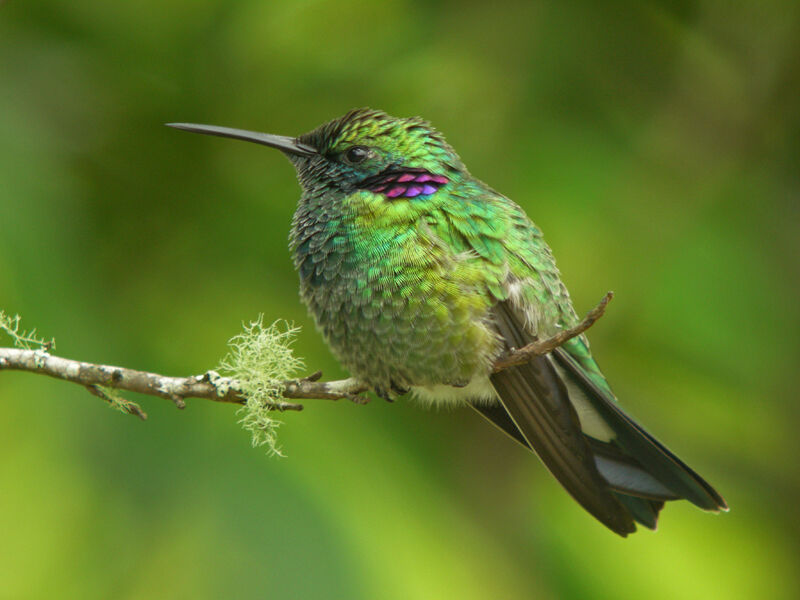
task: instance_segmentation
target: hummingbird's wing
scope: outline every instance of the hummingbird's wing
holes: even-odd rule
[[[552,363],[545,357],[536,357],[528,363],[506,369],[491,376],[491,381],[507,414],[528,446],[532,448],[565,489],[589,512],[609,528],[623,536],[636,530],[631,514],[609,488],[608,484],[600,474],[594,460],[594,455],[582,431],[576,412],[569,398],[568,390]],[[524,319],[508,300],[496,304],[493,310],[497,329],[508,349],[521,347],[531,341],[524,328]],[[497,426],[507,430],[502,421]]]

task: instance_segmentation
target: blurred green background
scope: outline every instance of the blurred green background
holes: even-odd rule
[[[580,313],[613,288],[618,296],[591,335],[596,354],[625,407],[722,491],[733,510],[722,516],[706,515],[683,502],[666,507],[657,533],[641,531],[625,541],[606,531],[567,496],[539,463],[468,411],[429,412],[408,402],[357,405],[308,400],[305,413],[284,415],[280,436],[287,459],[271,459],[251,447],[232,407],[194,400],[183,413],[158,399],[138,398],[151,417],[147,424],[114,412],[76,386],[26,374],[0,374],[0,598],[756,598],[798,598],[798,424],[800,165],[800,5],[796,2],[421,2],[164,0],[136,2],[13,0],[0,6],[0,307],[57,340],[59,355],[187,376],[216,366],[243,320],[287,318],[303,326],[296,351],[331,378],[344,376],[301,306],[286,241],[298,190],[290,164],[275,152],[253,145],[189,135],[162,127],[167,121],[191,121],[298,135],[362,104],[400,116],[423,115],[445,133],[474,174],[520,203],[545,231]]]

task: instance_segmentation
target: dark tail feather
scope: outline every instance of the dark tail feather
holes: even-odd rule
[[[565,385],[551,361],[545,357],[535,357],[530,362],[494,373],[490,378],[502,406],[526,445],[532,448],[565,489],[589,512],[608,527],[620,535],[624,536],[635,531],[635,526],[629,513],[614,494],[598,471],[591,448],[581,430],[579,421]],[[518,317],[508,303],[502,302],[495,306],[496,326],[507,348],[525,346],[526,335]],[[508,432],[511,428],[501,421],[500,427]]]
[[[664,500],[651,500],[623,494],[615,492],[615,494],[620,501],[631,514],[634,519],[648,529],[655,530],[657,527],[657,522],[660,510],[664,507]]]
[[[659,513],[664,505],[664,501],[633,496],[614,490],[613,494],[637,522],[650,529],[655,530]],[[501,404],[469,403],[478,413],[514,440],[527,449],[533,451],[532,447],[528,444],[504,408]],[[608,471],[601,464],[597,465],[602,476],[604,471]],[[594,459],[597,464],[597,454]]]
[[[593,383],[581,368],[577,361],[561,347],[552,352],[557,362],[582,389],[592,406],[612,429],[616,437],[611,447],[608,452],[623,450],[615,456],[605,456],[604,460],[610,465],[604,474],[613,473],[611,483],[614,478],[622,479],[625,474],[634,474],[637,467],[639,474],[644,473],[659,483],[671,493],[672,498],[663,493],[654,496],[663,499],[685,498],[700,508],[711,511],[728,510],[726,502],[716,490],[694,471],[620,409],[617,403]],[[635,495],[650,497],[654,495],[633,489]],[[628,465],[621,461],[622,456],[628,459]],[[623,489],[619,491],[632,491]]]
[[[531,363],[509,368],[490,377],[504,408],[528,446],[533,449],[542,461],[561,484],[585,509],[608,527],[620,535],[624,536],[636,530],[631,516],[611,490],[598,471],[593,455],[581,431],[565,388],[552,366],[546,358],[537,357]]]
[[[626,454],[612,443],[601,442],[590,437],[586,438],[593,450],[595,462],[600,473],[614,491],[633,496],[658,500],[675,500],[681,498],[676,493],[662,483],[649,472],[634,458]]]
[[[492,406],[473,405],[476,410],[510,436],[535,452],[564,487],[583,507],[610,529],[623,536],[635,531],[634,520],[653,530],[665,501],[686,498],[702,509],[713,511],[728,510],[725,501],[709,484],[621,410],[609,390],[599,388],[574,357],[561,346],[551,354],[490,375],[501,404]],[[507,302],[500,302],[494,308],[495,325],[507,349],[523,347],[532,337],[524,328],[524,316]]]

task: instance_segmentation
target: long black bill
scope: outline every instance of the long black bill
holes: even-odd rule
[[[231,128],[199,124],[181,123],[166,123],[167,126],[187,131],[242,140],[264,145],[281,150],[287,153],[303,156],[311,156],[317,154],[317,150],[310,145],[300,142],[295,138]]]

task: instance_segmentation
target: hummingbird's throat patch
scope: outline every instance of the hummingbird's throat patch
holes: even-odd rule
[[[384,172],[364,181],[361,187],[375,193],[379,193],[389,198],[395,198],[404,197],[411,198],[430,195],[434,193],[441,187],[449,183],[449,179],[441,175],[436,175],[422,169],[409,169],[400,171]]]

